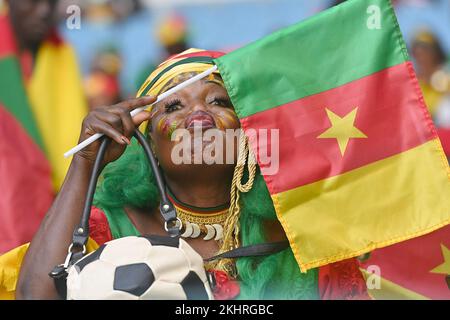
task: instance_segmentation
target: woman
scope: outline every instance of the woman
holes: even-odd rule
[[[188,159],[194,157],[195,151],[204,151],[223,140],[224,145],[235,141],[226,140],[225,129],[238,129],[240,125],[220,76],[218,72],[184,89],[153,106],[151,110],[142,112],[132,119],[129,114],[132,109],[153,103],[156,96],[198,73],[211,67],[212,61],[222,53],[191,49],[171,58],[163,63],[150,75],[138,94],[141,98],[94,110],[84,120],[80,137],[81,141],[98,132],[104,133],[113,140],[105,156],[103,172],[97,190],[90,223],[91,237],[99,244],[114,238],[143,234],[166,234],[162,219],[158,213],[158,192],[144,154],[136,142],[130,142],[134,128],[142,124],[161,167],[173,202],[183,223],[185,240],[204,258],[212,256],[230,246],[236,240],[245,245],[285,239],[284,231],[277,220],[273,205],[262,177],[251,170],[242,172],[253,186],[248,193],[241,193],[239,204],[235,206],[236,193],[231,192],[235,164],[207,164],[203,161],[199,164],[175,164],[171,153],[180,140],[171,141],[177,129],[185,129],[192,134],[195,129],[214,130],[220,136],[211,142],[193,143]],[[216,298],[267,299],[367,298],[364,281],[353,259],[302,274],[289,248],[279,253],[260,258],[241,258],[234,261],[205,267],[227,271],[225,278],[232,278],[238,285],[225,292],[216,292]],[[58,298],[53,282],[48,276],[49,271],[64,260],[74,227],[79,222],[90,173],[99,145],[97,141],[75,155],[63,186],[31,244],[22,266],[16,294],[16,298]],[[211,239],[205,235],[208,224],[219,224],[223,229],[223,238],[217,228],[215,237]],[[186,230],[189,223],[196,223],[204,234],[193,237],[192,230]],[[229,151],[219,151],[224,158]],[[232,217],[237,212],[240,216]]]

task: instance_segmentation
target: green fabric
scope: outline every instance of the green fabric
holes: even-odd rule
[[[309,19],[275,33],[260,40],[223,56],[215,60],[239,118],[243,118],[308,96],[322,92],[364,77],[386,68],[400,64],[409,59],[390,0],[349,0]],[[372,15],[368,11],[369,6],[380,7],[381,29],[370,29],[366,26]]]
[[[43,143],[30,107],[26,92],[23,83],[21,70],[17,59],[13,56],[8,56],[0,59],[0,102],[21,124],[24,127],[28,134],[39,146],[43,151]]]

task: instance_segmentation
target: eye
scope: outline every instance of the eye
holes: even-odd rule
[[[164,106],[165,107],[165,111],[166,113],[170,113],[181,109],[183,107],[180,100],[178,99],[172,99],[174,100],[167,101]]]
[[[231,102],[229,98],[223,97],[216,97],[211,100],[210,104],[219,106],[228,108],[231,107]]]

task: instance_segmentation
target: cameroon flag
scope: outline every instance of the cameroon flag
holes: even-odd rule
[[[450,189],[448,164],[425,104],[390,1],[386,0],[350,0],[296,25],[287,28],[215,60],[245,132],[249,136],[250,144],[257,158],[274,203],[278,218],[283,226],[302,271],[363,254],[370,251],[429,233],[450,223]],[[270,137],[249,132],[263,133],[270,132]],[[266,152],[272,153],[269,159]]]
[[[42,218],[50,206],[53,198],[50,166],[42,149],[43,143],[29,104],[23,83],[22,74],[19,62],[16,56],[17,52],[7,16],[0,15],[0,164],[0,254],[26,242],[30,241],[37,229]]]
[[[369,294],[376,299],[443,299],[450,300],[450,225],[433,232],[407,241],[373,251],[365,261],[361,263],[362,270],[367,280]]]

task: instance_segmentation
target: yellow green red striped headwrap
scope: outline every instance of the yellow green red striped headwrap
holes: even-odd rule
[[[224,53],[215,51],[210,51],[199,49],[191,48],[179,54],[172,56],[168,59],[160,64],[149,76],[138,91],[137,97],[141,97],[147,95],[152,95],[156,96],[162,93],[162,90],[169,81],[180,74],[193,72],[200,73],[207,70],[214,64],[213,59],[217,58],[225,54]],[[140,128],[144,133],[147,123],[143,123]],[[219,74],[219,70],[213,73]]]

